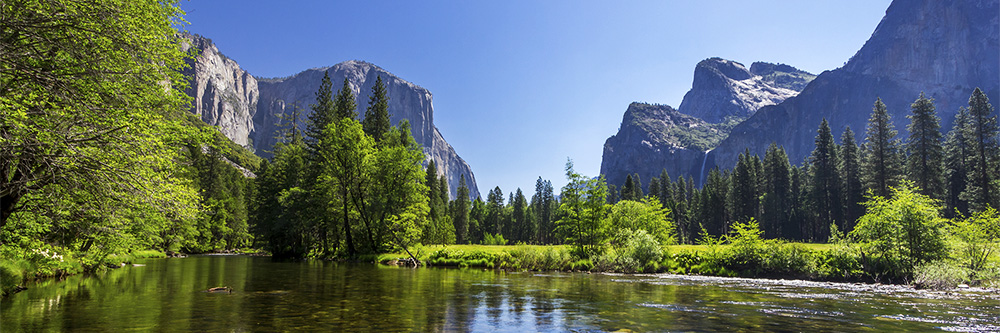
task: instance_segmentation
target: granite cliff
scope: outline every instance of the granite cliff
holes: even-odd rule
[[[699,184],[703,175],[702,168],[707,156],[706,152],[717,146],[729,133],[733,126],[765,106],[776,104],[794,95],[815,76],[787,65],[755,62],[748,71],[741,63],[719,58],[711,58],[699,62],[695,68],[692,88],[684,97],[678,111],[669,106],[632,103],[626,111],[618,133],[607,140],[604,146],[601,172],[610,184],[622,184],[628,174],[638,173],[645,186],[652,177],[658,177],[662,169],[666,169],[672,178],[692,176]]]
[[[194,47],[194,57],[187,59],[188,66],[183,73],[192,79],[185,93],[193,98],[191,112],[200,117],[202,121],[218,128],[227,138],[242,146],[250,148],[249,136],[255,127],[253,120],[259,95],[257,80],[243,69],[234,61],[221,53],[210,39],[197,35],[186,34],[182,49],[187,52]]]
[[[309,105],[313,104],[323,73],[329,71],[335,91],[340,89],[346,76],[356,97],[359,114],[363,115],[376,77],[380,76],[386,85],[390,102],[389,109],[393,126],[403,119],[409,120],[413,137],[421,144],[428,161],[435,160],[439,174],[447,176],[452,198],[456,195],[460,177],[464,174],[472,199],[480,195],[470,166],[459,156],[434,125],[432,95],[428,90],[406,81],[373,64],[360,61],[348,61],[329,67],[310,69],[285,78],[270,79],[256,78],[240,68],[239,63],[221,54],[211,40],[197,35],[186,35],[188,41],[183,49],[196,48],[195,57],[189,60],[189,67],[185,72],[192,80],[186,92],[193,98],[191,111],[206,123],[216,127],[228,138],[238,144],[251,149],[259,156],[270,157],[271,149],[276,142],[283,114],[290,111],[293,104],[303,109],[299,120],[302,127],[310,112]]]
[[[880,97],[886,105],[901,138],[905,138],[910,104],[923,92],[934,100],[944,130],[949,130],[959,107],[966,106],[973,89],[980,87],[995,104],[1000,100],[1000,14],[1000,0],[949,1],[931,0],[904,1],[898,0],[891,3],[883,18],[865,45],[841,68],[822,73],[798,95],[776,105],[762,108],[753,116],[735,127],[730,134],[709,156],[709,163],[725,168],[734,166],[738,155],[747,148],[761,156],[769,143],[774,142],[785,147],[792,163],[801,162],[813,149],[817,127],[823,118],[827,119],[837,139],[848,125],[863,140],[866,124],[875,100]]]

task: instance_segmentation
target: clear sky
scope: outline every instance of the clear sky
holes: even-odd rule
[[[482,195],[497,185],[507,194],[519,187],[530,197],[537,177],[552,180],[556,190],[565,184],[564,167],[567,158],[573,159],[577,171],[591,177],[599,174],[604,141],[616,133],[627,105],[634,100],[678,106],[691,84],[695,64],[714,56],[738,61],[748,67],[755,61],[785,63],[816,74],[842,66],[867,40],[888,8],[889,0],[783,1],[467,1],[253,1],[193,0],[180,3],[187,14],[186,30],[212,38],[220,50],[256,77],[280,77],[349,60],[368,61],[429,90],[434,94],[434,121],[444,137],[471,166]]]

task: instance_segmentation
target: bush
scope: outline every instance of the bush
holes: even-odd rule
[[[483,245],[507,245],[507,240],[503,236],[503,235],[499,233],[495,234],[486,233],[481,243]]]
[[[642,229],[632,230],[624,229],[614,236],[611,251],[598,255],[595,264],[600,270],[630,273],[639,272],[646,272],[658,269],[658,263],[663,257],[663,250],[656,238]]]
[[[867,208],[866,214],[860,218],[857,225],[849,234],[865,272],[877,280],[900,281],[909,279],[917,266],[944,258],[946,254],[945,240],[942,230],[943,220],[938,215],[939,208],[934,200],[915,191],[911,182],[904,182],[900,188],[893,188],[893,195],[891,199],[874,196],[864,204]]]
[[[967,281],[970,275],[969,270],[956,263],[945,260],[940,260],[916,267],[914,277],[913,283],[916,288],[923,288],[939,290],[955,288],[959,284]]]
[[[830,250],[818,252],[815,256],[816,266],[816,270],[819,276],[831,279],[841,280],[845,280],[861,276],[863,273],[862,266],[854,252],[843,246],[838,246]]]

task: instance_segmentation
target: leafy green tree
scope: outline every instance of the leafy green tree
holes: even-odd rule
[[[301,135],[294,134],[298,130],[293,126],[291,130],[293,134],[288,135],[294,139],[288,143],[279,142],[275,145],[272,161],[264,166],[256,181],[259,189],[254,205],[251,228],[259,245],[270,252],[276,257],[302,257],[307,254],[310,241],[306,237],[305,227],[302,222],[304,218],[301,214],[305,211],[306,195],[302,187],[306,181],[306,170],[308,166],[307,152]]]
[[[669,217],[670,211],[662,206],[656,197],[646,197],[639,201],[622,201],[612,206],[609,213],[608,217],[611,229],[620,232],[624,232],[630,234],[640,230],[644,231],[655,238],[660,244],[673,244],[677,243],[675,226]]]
[[[452,205],[450,210],[451,214],[451,218],[454,225],[456,239],[456,243],[461,244],[467,244],[468,240],[470,225],[470,212],[471,204],[469,198],[470,196],[464,175],[461,175],[457,192],[457,196]]]
[[[997,187],[1000,173],[1000,143],[998,137],[999,130],[997,116],[993,114],[993,108],[987,97],[980,89],[976,88],[969,100],[968,117],[964,135],[969,141],[971,152],[968,177],[966,188],[962,195],[964,199],[968,201],[970,208],[976,211],[984,210],[989,206],[995,207],[1000,206],[1000,191]]]
[[[389,131],[391,126],[390,121],[390,116],[388,108],[388,99],[387,90],[380,76],[377,76],[376,82],[372,89],[368,107],[365,113],[363,124],[364,131],[378,141],[382,140],[383,136]]]
[[[907,155],[907,175],[918,187],[922,193],[936,199],[942,199],[945,192],[944,182],[942,137],[939,121],[935,111],[933,100],[926,98],[922,92],[919,97],[911,106],[912,115],[907,116],[911,121],[907,128],[910,134],[906,147]]]
[[[825,118],[824,118],[819,127],[815,141],[815,148],[810,158],[812,177],[812,191],[811,196],[816,215],[808,230],[808,236],[815,241],[825,240],[828,236],[829,226],[834,223],[841,223],[840,212],[842,208],[841,202],[840,177],[837,167],[839,163],[838,147],[834,141],[831,130]],[[845,228],[840,224],[841,229]]]
[[[613,184],[609,184],[609,188],[608,203],[612,204],[616,203],[621,200],[619,196],[619,191],[617,187]]]
[[[968,125],[969,117],[967,109],[960,108],[954,120],[953,127],[947,135],[945,143],[945,174],[947,186],[947,196],[945,200],[947,207],[945,214],[953,218],[955,214],[964,215],[968,213],[968,203],[961,195],[967,187],[969,165],[972,158],[972,149],[969,144],[969,140],[965,134],[965,129]]]
[[[608,225],[606,217],[609,206],[606,202],[607,186],[603,178],[592,179],[575,172],[572,161],[568,160],[566,165],[567,185],[562,188],[560,211],[562,215],[561,219],[556,222],[557,230],[569,243],[573,244],[575,254],[582,257],[589,257],[596,254],[600,251],[600,247],[608,237]]]
[[[180,38],[174,27],[182,21],[182,12],[175,1],[50,1],[12,0],[0,5],[0,73],[0,167],[0,230],[19,232],[5,226],[21,213],[24,219],[41,223],[39,230],[77,235],[81,250],[106,241],[105,252],[127,251],[143,238],[151,237],[168,224],[187,224],[197,211],[197,196],[174,171],[178,170],[182,146],[193,134],[183,123],[187,106],[184,90],[186,82],[180,71],[185,65]],[[137,223],[155,223],[146,233],[134,234],[126,231]],[[44,225],[56,221],[66,221],[64,225]]]
[[[844,232],[850,231],[854,226],[858,218],[863,215],[864,208],[861,204],[864,199],[864,193],[860,178],[860,172],[859,149],[855,141],[855,135],[848,125],[841,137],[840,156],[840,176],[842,185],[845,226]]]
[[[861,178],[866,189],[872,191],[875,195],[886,197],[890,194],[890,187],[896,187],[902,177],[903,163],[899,140],[895,138],[897,133],[893,126],[892,122],[884,104],[879,98],[875,103],[868,125],[865,142],[862,149],[861,170]]]
[[[876,195],[866,202],[867,212],[859,221],[856,227],[848,235],[854,242],[865,271],[877,279],[886,279],[892,281],[898,281],[909,278],[918,265],[943,258],[946,254],[945,238],[943,232],[944,220],[938,216],[939,207],[935,206],[934,200],[915,191],[912,182],[906,181],[898,188],[892,188],[892,197],[888,198]]]
[[[967,218],[955,219],[952,228],[952,233],[962,242],[958,247],[960,261],[972,272],[979,272],[986,268],[990,257],[998,251],[998,244],[995,240],[1000,239],[1000,217],[995,209],[990,207]]]
[[[765,183],[763,191],[765,193],[762,202],[763,211],[761,221],[763,231],[769,235],[780,236],[782,227],[787,224],[790,216],[791,198],[791,187],[790,164],[786,153],[784,149],[773,143],[766,150],[764,161],[764,173]]]

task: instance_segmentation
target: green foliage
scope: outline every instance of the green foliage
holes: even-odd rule
[[[944,193],[943,162],[942,133],[941,135],[939,120],[935,112],[935,107],[932,100],[927,98],[921,93],[919,98],[910,106],[912,114],[908,116],[910,123],[907,128],[910,133],[908,142],[905,147],[908,154],[906,162],[908,178],[914,181],[922,193],[936,199],[942,198]]]
[[[976,88],[969,100],[968,119],[963,134],[969,148],[968,171],[965,190],[961,194],[961,199],[966,200],[973,210],[984,210],[987,206],[1000,207],[1000,191],[998,179],[1000,172],[1000,130],[996,116],[993,112],[993,108],[987,97],[980,89]]]
[[[972,271],[980,271],[987,267],[988,260],[995,254],[1000,246],[997,241],[1000,240],[1000,217],[995,209],[989,208],[966,218],[959,218],[952,221],[951,232],[960,242],[957,247],[958,258],[962,265]]]
[[[611,229],[630,234],[640,230],[653,237],[663,245],[676,244],[676,235],[675,226],[669,217],[670,211],[662,206],[658,199],[654,197],[644,197],[640,201],[622,200],[611,207],[608,217]]]
[[[619,230],[614,237],[615,241],[612,244],[611,251],[602,255],[597,258],[597,266],[602,268],[602,270],[607,270],[630,273],[656,270],[653,267],[663,258],[664,254],[661,244],[654,236],[649,234],[644,229],[637,229],[635,230]]]
[[[859,221],[857,226],[849,234],[855,248],[858,253],[866,273],[878,280],[886,279],[896,281],[911,278],[915,267],[942,258],[946,255],[945,241],[943,231],[943,221],[938,214],[939,209],[933,200],[924,195],[917,193],[910,182],[904,182],[900,188],[892,188],[892,199],[873,195],[865,204],[867,212]]]
[[[955,288],[959,284],[967,280],[970,275],[968,268],[958,265],[948,260],[939,260],[933,262],[925,263],[914,268],[914,274],[913,285],[919,288],[923,288],[939,290]]]
[[[389,131],[391,126],[390,119],[390,115],[388,111],[388,97],[386,88],[382,80],[380,74],[373,86],[368,108],[366,110],[363,122],[363,126],[365,133],[378,141],[382,140],[384,135]]]
[[[605,242],[608,236],[608,223],[606,217],[609,206],[606,202],[608,191],[603,176],[597,179],[590,179],[575,172],[572,161],[568,161],[566,165],[567,185],[563,187],[559,211],[562,216],[556,223],[557,227],[556,231],[562,235],[567,242],[575,245],[574,254],[585,259],[600,252],[601,245]]]
[[[486,245],[506,245],[508,242],[502,234],[498,233],[494,234],[490,233],[485,233],[481,244]]]
[[[890,188],[898,185],[899,180],[903,178],[903,155],[901,149],[901,144],[896,137],[896,131],[884,104],[879,98],[875,103],[867,129],[865,142],[862,149],[861,170],[861,178],[866,189],[874,191],[874,194],[883,197],[888,197],[891,192]]]

